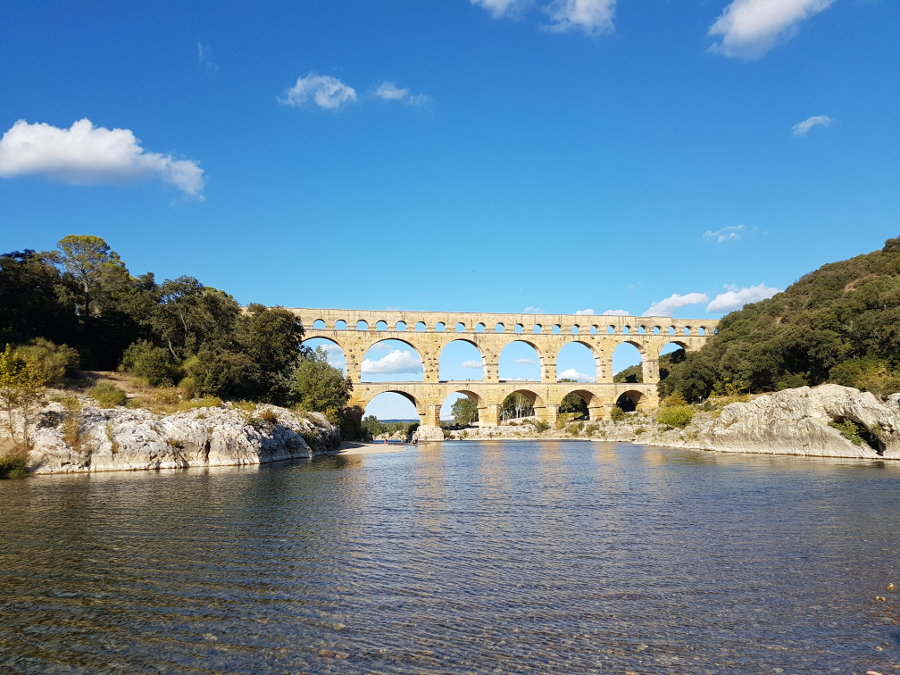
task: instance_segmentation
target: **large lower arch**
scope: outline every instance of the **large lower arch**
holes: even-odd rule
[[[563,396],[558,403],[558,412],[562,414],[571,414],[573,420],[579,420],[583,419],[596,420],[602,417],[602,408],[596,395],[585,389],[572,389]]]
[[[537,393],[526,388],[520,388],[508,393],[500,404],[498,412],[499,421],[533,416],[542,421],[546,421],[547,413],[546,403]]]
[[[425,423],[425,410],[415,396],[408,392],[398,389],[391,388],[374,394],[359,402],[365,411],[364,415],[374,415],[381,420],[411,419],[412,413],[421,425]],[[398,397],[408,402],[409,406],[398,405],[396,400]],[[380,405],[376,403],[381,398]]]
[[[482,397],[473,391],[465,389],[460,389],[449,393],[442,403],[440,417],[442,421],[451,421],[455,424],[459,424],[453,413],[453,406],[457,401],[465,399],[472,402],[473,407],[474,419],[462,425],[467,426],[477,423],[479,419],[479,410],[484,409],[486,407]]]
[[[672,365],[683,362],[685,360],[688,347],[684,342],[673,340],[665,344],[659,349],[658,372],[660,380],[667,378]]]
[[[645,397],[642,392],[635,390],[628,390],[619,395],[615,405],[626,412],[640,411],[644,409]]]

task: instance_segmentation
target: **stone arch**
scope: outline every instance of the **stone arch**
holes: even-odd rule
[[[561,346],[555,355],[556,367],[556,380],[559,381],[564,378],[580,380],[581,378],[575,377],[575,373],[568,373],[568,371],[573,370],[597,381],[601,378],[601,374],[596,351],[594,346],[583,340],[571,339]]]
[[[627,370],[632,371],[626,375],[626,381],[635,383],[644,382],[651,379],[647,370],[649,366],[646,349],[642,344],[634,340],[625,339],[617,341],[612,353],[614,378]],[[637,358],[635,363],[635,355],[627,350],[622,349],[623,345],[629,345],[637,351]]]
[[[563,414],[575,412],[573,419],[582,419],[595,420],[600,417],[600,413],[599,398],[588,390],[574,387],[563,395],[557,403],[559,413]],[[566,405],[573,396],[581,400],[584,406],[579,406],[579,410],[575,411],[570,411],[566,409]]]
[[[510,357],[507,350],[517,343],[530,347],[536,357],[536,363],[532,364],[521,363],[521,359],[530,358],[530,356],[525,357],[523,351],[523,356],[518,359],[520,365],[532,365],[536,366],[538,377],[535,379],[530,379],[527,381],[540,381],[544,372],[545,358],[540,348],[536,342],[518,337],[505,343],[497,356],[498,374],[498,378],[502,378],[502,374],[504,370],[508,372],[511,368],[515,371],[522,371],[524,368],[517,368],[507,363],[505,368],[503,364],[505,353],[508,358],[515,358],[515,356]],[[521,351],[520,348],[513,347],[513,352],[517,351]]]
[[[425,322],[423,321],[418,321],[415,325],[415,331],[422,332],[426,331],[427,330],[427,326]]]
[[[628,390],[621,393],[616,400],[616,406],[627,412],[638,411],[642,410],[645,400],[644,394],[642,392],[635,390]]]
[[[457,322],[455,326],[455,332],[464,332],[466,331],[466,327],[465,323],[461,322]]]
[[[375,325],[375,330],[378,331],[387,331],[388,329],[388,324],[386,321],[382,320],[378,320]]]
[[[659,379],[664,379],[669,376],[670,365],[684,361],[689,346],[683,341],[676,339],[670,339],[660,346],[658,353],[658,362],[656,367],[658,372]]]
[[[501,400],[499,413],[500,419],[515,419],[504,415],[504,406],[508,406],[508,402],[515,394],[519,394],[525,398],[529,409],[522,410],[519,412],[531,414],[525,414],[517,415],[518,417],[529,416],[533,415],[542,421],[546,421],[547,414],[546,403],[537,393],[526,387],[512,389]]]
[[[347,324],[346,320],[340,319],[339,319],[335,321],[334,329],[337,330],[347,330]]]
[[[327,328],[326,323],[322,318],[313,321],[312,325],[312,329],[317,330],[323,330]]]
[[[486,406],[483,398],[474,391],[464,388],[460,388],[447,393],[442,402],[440,416],[441,420],[452,419],[452,405],[458,400],[460,395],[473,401],[479,412],[474,421],[476,425],[479,421],[480,411],[484,410]]]
[[[358,331],[364,331],[369,330],[369,325],[367,321],[363,319],[361,319],[356,322],[355,329]]]
[[[368,407],[377,399],[386,394],[398,395],[407,401],[412,404],[413,409],[420,425],[427,425],[427,419],[426,409],[418,399],[411,393],[400,388],[386,388],[382,390],[375,392],[359,402],[364,411],[364,415],[370,415],[376,413]],[[381,419],[389,419],[387,416]]]
[[[423,371],[413,379],[401,380],[405,381],[424,381],[424,371],[427,366],[425,356],[411,341],[402,338],[391,337],[377,339],[370,343],[361,350],[360,359],[360,382],[381,382],[400,381],[391,377],[375,379],[371,379],[366,373],[373,373],[377,375],[397,375],[405,373],[416,374],[416,369],[413,368],[411,362],[409,371],[399,370],[395,371],[383,370],[363,370],[373,348],[382,343],[389,342],[398,342],[411,349],[418,359],[419,365],[417,369]],[[378,362],[384,360],[391,352],[371,361],[379,368]],[[401,360],[398,358],[398,368]]]
[[[446,341],[441,345],[438,355],[438,377],[440,381],[467,379],[483,381],[486,377],[485,367],[487,362],[485,352],[477,343],[470,339],[460,336]],[[458,378],[447,377],[447,368],[444,363],[445,353],[446,349],[455,343],[461,343],[475,349],[481,364],[480,376],[476,378],[472,377]]]
[[[394,330],[399,331],[406,331],[407,329],[407,323],[402,320],[398,320],[395,325]]]
[[[315,344],[311,345],[307,343],[313,342],[318,343],[328,343],[337,347],[341,356],[337,358],[333,357],[329,359],[329,362],[335,361],[339,363],[343,362],[342,366],[335,365],[342,371],[346,377],[348,375],[347,358],[345,347],[336,340],[330,337],[318,336],[311,336],[301,341],[301,345],[313,349],[321,345]],[[330,348],[324,347],[326,352],[333,352]]]

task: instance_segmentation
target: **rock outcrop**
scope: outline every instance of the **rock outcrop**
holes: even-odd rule
[[[259,464],[288,459],[303,458],[338,448],[340,441],[339,431],[319,413],[296,413],[273,406],[261,405],[250,411],[232,406],[200,408],[161,416],[144,409],[111,408],[106,409],[85,405],[73,423],[71,411],[67,412],[60,403],[50,403],[41,413],[34,434],[35,444],[28,457],[29,469],[36,473],[115,471]]]
[[[883,403],[870,393],[834,384],[826,384],[815,387],[803,387],[761,396],[751,401],[731,404],[722,409],[720,416],[713,421],[682,434],[684,442],[677,445],[717,451],[859,458],[900,459],[900,395],[894,394]]]

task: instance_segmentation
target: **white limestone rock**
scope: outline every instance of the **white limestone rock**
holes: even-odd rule
[[[36,473],[114,471],[258,464],[287,459],[310,457],[314,454],[336,449],[340,442],[339,431],[318,413],[299,414],[273,406],[259,406],[252,412],[229,406],[201,408],[167,415],[158,415],[146,410],[120,408],[104,409],[86,405],[80,413],[78,441],[71,446],[64,441],[65,410],[59,403],[51,403],[43,411],[34,434],[35,443],[28,459],[29,467]]]
[[[813,388],[803,387],[760,396],[752,401],[727,405],[716,420],[696,431],[696,439],[683,445],[718,451],[860,458],[900,459],[900,395],[894,394],[885,402],[879,401],[873,394],[834,384],[824,384]],[[874,437],[875,449],[867,443],[854,444],[829,423],[847,419],[867,427]]]

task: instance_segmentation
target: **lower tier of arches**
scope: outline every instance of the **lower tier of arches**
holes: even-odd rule
[[[501,423],[503,402],[512,394],[520,394],[527,399],[534,416],[551,425],[555,423],[564,399],[573,394],[582,399],[586,405],[588,419],[593,420],[608,418],[612,409],[618,405],[621,409],[642,411],[655,409],[658,405],[656,384],[632,383],[603,383],[561,382],[557,383],[515,382],[490,383],[473,381],[436,383],[407,382],[355,383],[350,404],[363,408],[378,395],[386,393],[399,394],[412,403],[423,426],[439,427],[442,403],[452,394],[464,394],[477,404],[479,426],[493,426]]]

